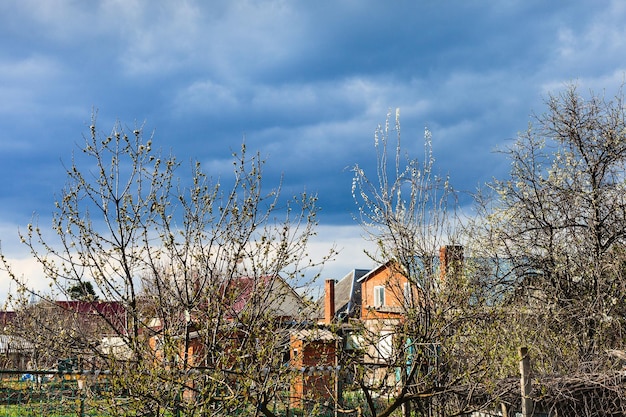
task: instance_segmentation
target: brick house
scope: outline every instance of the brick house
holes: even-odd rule
[[[361,313],[361,319],[365,321],[374,320],[397,320],[401,318],[407,301],[411,299],[412,293],[411,285],[405,275],[401,273],[400,269],[396,262],[392,260],[380,265],[359,279],[361,287],[362,300]]]
[[[308,379],[303,375],[295,379],[292,385],[292,405],[297,406],[303,405],[302,399],[324,398],[324,394],[340,392],[343,379],[350,380],[349,370],[340,369],[343,351],[363,352],[363,365],[369,368],[372,383],[388,377],[388,387],[395,386],[397,377],[389,360],[394,353],[394,344],[400,342],[398,337],[405,338],[398,331],[405,317],[407,307],[419,302],[420,289],[415,283],[411,283],[399,264],[394,260],[390,260],[369,271],[356,268],[339,281],[331,279],[325,280],[324,295],[316,302],[318,330],[325,337],[312,337],[310,333],[301,333],[291,338],[292,366],[310,370],[318,365],[322,369],[331,369],[336,360],[340,375],[319,373],[310,375]],[[438,257],[434,256],[433,261],[442,282],[452,273],[457,274],[462,268],[462,246],[446,246],[439,249]],[[337,338],[334,342],[329,333]]]
[[[398,330],[401,326],[408,308],[420,304],[420,288],[418,284],[409,280],[399,264],[394,260],[389,260],[362,276],[358,281],[361,286],[362,305],[361,310],[361,319],[366,335],[362,339],[367,346],[362,346],[365,352],[364,362],[373,368],[372,380],[380,380],[385,374],[389,379],[389,385],[395,384],[397,376],[390,377],[384,368],[394,354],[395,345],[403,342],[407,335]],[[463,262],[463,247],[455,245],[440,247],[439,256],[433,259],[433,265],[438,272],[439,280],[443,284],[452,277],[461,273]]]
[[[384,319],[390,320],[401,319],[407,305],[418,301],[419,291],[419,286],[409,281],[401,267],[395,260],[389,260],[362,276],[359,280],[361,286],[362,302],[361,318],[365,320]],[[433,260],[435,268],[439,269],[439,278],[442,283],[461,272],[463,260],[463,247],[456,245],[448,245],[440,248],[438,258]]]

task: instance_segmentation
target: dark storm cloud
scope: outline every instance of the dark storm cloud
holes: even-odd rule
[[[3,232],[28,222],[33,212],[49,217],[53,195],[65,184],[61,160],[68,161],[89,125],[95,108],[99,127],[106,132],[117,119],[128,126],[145,123],[147,131],[155,133],[155,145],[185,161],[196,157],[214,177],[228,177],[231,152],[238,149],[244,137],[250,151],[259,151],[266,159],[267,185],[277,184],[281,177],[287,195],[303,189],[318,194],[323,210],[319,219],[323,225],[343,226],[341,240],[353,226],[350,167],[356,163],[371,169],[374,158],[373,131],[390,110],[400,107],[404,147],[414,156],[422,157],[424,127],[431,129],[438,170],[449,175],[455,188],[470,191],[494,177],[506,176],[507,162],[492,150],[505,146],[526,126],[531,114],[543,111],[543,98],[573,80],[583,88],[612,91],[624,81],[626,46],[626,7],[619,1],[460,1],[265,1],[191,1],[103,0],[94,2],[18,0],[0,3],[0,221]],[[8,237],[1,236],[4,250],[12,246]]]

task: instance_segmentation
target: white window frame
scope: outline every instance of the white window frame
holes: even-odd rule
[[[377,349],[378,359],[387,360],[391,358],[393,351],[393,331],[389,330],[382,330],[379,335],[379,338],[377,344]]]
[[[383,307],[385,304],[385,286],[374,286],[374,307],[377,308]]]
[[[403,285],[403,293],[405,305],[409,306],[412,305],[413,297],[412,291],[411,284],[410,282],[405,282]]]

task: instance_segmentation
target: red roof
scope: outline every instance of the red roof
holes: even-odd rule
[[[239,277],[228,281],[223,288],[224,299],[228,306],[228,314],[231,318],[241,313],[247,308],[261,308],[271,312],[281,317],[291,316],[295,312],[290,303],[301,303],[303,307],[304,305],[299,295],[279,276],[266,275],[259,277]]]
[[[225,296],[228,297],[232,297],[232,304],[230,307],[231,312],[235,314],[241,313],[251,299],[256,290],[260,290],[267,289],[270,278],[269,276],[264,276],[257,280],[249,277],[242,277],[229,281]]]
[[[55,303],[64,310],[76,313],[82,316],[87,316],[91,315],[103,318],[113,327],[119,332],[125,332],[127,327],[126,310],[121,302],[114,301],[56,301]]]
[[[16,317],[17,313],[13,311],[0,311],[0,324],[1,326],[5,326],[8,324],[12,323],[13,321]]]

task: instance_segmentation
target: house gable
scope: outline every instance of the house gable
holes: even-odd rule
[[[300,295],[279,275],[268,275],[257,277],[246,276],[234,278],[224,283],[219,290],[222,295],[221,303],[226,307],[226,315],[229,320],[235,320],[248,312],[256,313],[263,312],[275,319],[288,320],[297,320],[307,313],[307,305]]]
[[[379,266],[362,277],[359,281],[361,285],[362,306],[361,311],[361,318],[365,320],[374,319],[399,318],[404,310],[407,292],[406,288],[410,288],[408,280],[404,274],[400,273],[398,266],[394,261],[389,261]]]

